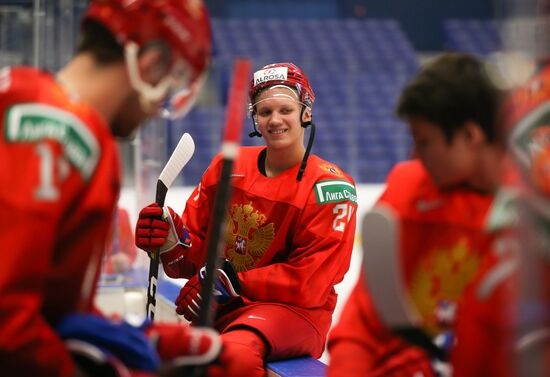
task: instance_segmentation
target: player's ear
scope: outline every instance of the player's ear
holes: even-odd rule
[[[312,119],[312,112],[310,108],[306,107],[304,111],[303,110],[302,119],[302,123],[305,122],[311,121]]]
[[[156,85],[166,75],[169,63],[169,52],[161,45],[153,45],[141,50],[138,59],[138,65],[142,79],[150,84]]]
[[[478,123],[472,121],[468,121],[464,126],[463,131],[465,136],[469,142],[475,145],[478,145],[486,142],[487,138],[484,132],[481,127]]]

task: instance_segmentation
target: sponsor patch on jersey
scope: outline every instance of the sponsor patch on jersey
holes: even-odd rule
[[[327,163],[323,163],[318,166],[323,170],[326,171],[340,177],[343,177],[343,174],[341,170],[335,166],[331,164]]]
[[[268,81],[279,80],[287,80],[288,68],[286,67],[273,67],[275,68],[270,68],[257,71],[254,74],[254,86]]]
[[[8,109],[6,119],[5,137],[8,142],[26,142],[30,143],[42,140],[57,140],[63,147],[64,153],[67,159],[79,172],[86,181],[93,174],[99,158],[100,150],[96,138],[78,118],[72,114],[52,106],[32,103],[15,105]]]
[[[348,181],[340,180],[324,180],[316,183],[314,188],[318,204],[326,204],[335,202],[350,201],[353,203],[357,203],[357,198],[355,186]]]

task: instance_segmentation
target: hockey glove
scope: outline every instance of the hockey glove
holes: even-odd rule
[[[136,226],[135,239],[136,246],[148,252],[154,252],[158,249],[162,254],[169,251],[180,245],[187,247],[191,247],[191,240],[188,232],[182,221],[180,216],[173,211],[170,207],[161,208],[155,202],[143,208],[140,212]]]
[[[190,279],[181,290],[179,295],[175,302],[176,306],[176,312],[191,322],[198,318],[202,298],[200,294],[202,284],[206,277],[206,266],[203,266],[197,275]],[[217,277],[214,282],[213,296],[218,303],[223,304],[234,298],[239,297],[241,286],[237,274],[231,264],[228,260],[224,260],[221,266],[218,270]]]
[[[64,341],[69,351],[82,370],[88,372],[92,375],[108,375],[106,374],[93,374],[99,371],[131,369],[152,372],[156,371],[159,365],[159,358],[153,346],[141,329],[124,322],[115,322],[95,314],[69,314],[57,325],[56,330],[59,335]]]
[[[222,346],[222,342],[218,333],[213,329],[198,327],[193,327],[181,324],[154,323],[144,330],[146,334],[155,347],[162,362],[174,368],[190,365],[205,365],[214,362],[220,354]]]
[[[191,322],[195,321],[199,317],[200,306],[202,299],[200,292],[201,292],[201,287],[197,274],[187,281],[187,282],[181,289],[179,294],[175,301],[176,307],[176,311],[179,315],[183,315],[185,319]]]
[[[110,320],[95,314],[70,314],[56,328],[59,335],[64,341],[80,368],[92,376],[114,375],[119,376],[134,376],[133,371],[139,370],[141,377],[150,375],[143,372],[151,372],[151,376],[157,375],[156,372],[161,364],[163,370],[189,365],[205,365],[214,362],[220,354],[222,346],[221,338],[214,330],[206,328],[193,328],[182,324],[154,323],[146,322],[139,327],[135,327],[125,322]]]

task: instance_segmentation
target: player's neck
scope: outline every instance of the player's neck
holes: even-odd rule
[[[302,146],[291,149],[276,149],[268,148],[266,154],[265,167],[267,177],[272,177],[276,176],[289,169],[293,167],[301,161],[305,152],[305,148]]]
[[[495,193],[501,182],[502,164],[504,157],[504,152],[500,147],[491,144],[487,146],[483,153],[478,165],[478,170],[475,175],[475,179],[471,181],[471,186],[484,193]]]
[[[68,64],[59,71],[56,77],[58,82],[70,96],[88,104],[92,107],[109,123],[116,113],[118,108],[123,101],[130,89],[124,65],[123,63],[102,66],[98,66],[89,54],[78,54]]]

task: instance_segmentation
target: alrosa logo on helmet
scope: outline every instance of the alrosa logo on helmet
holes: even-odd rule
[[[266,82],[276,80],[287,80],[288,67],[278,67],[274,68],[260,70],[254,73],[254,86]]]

